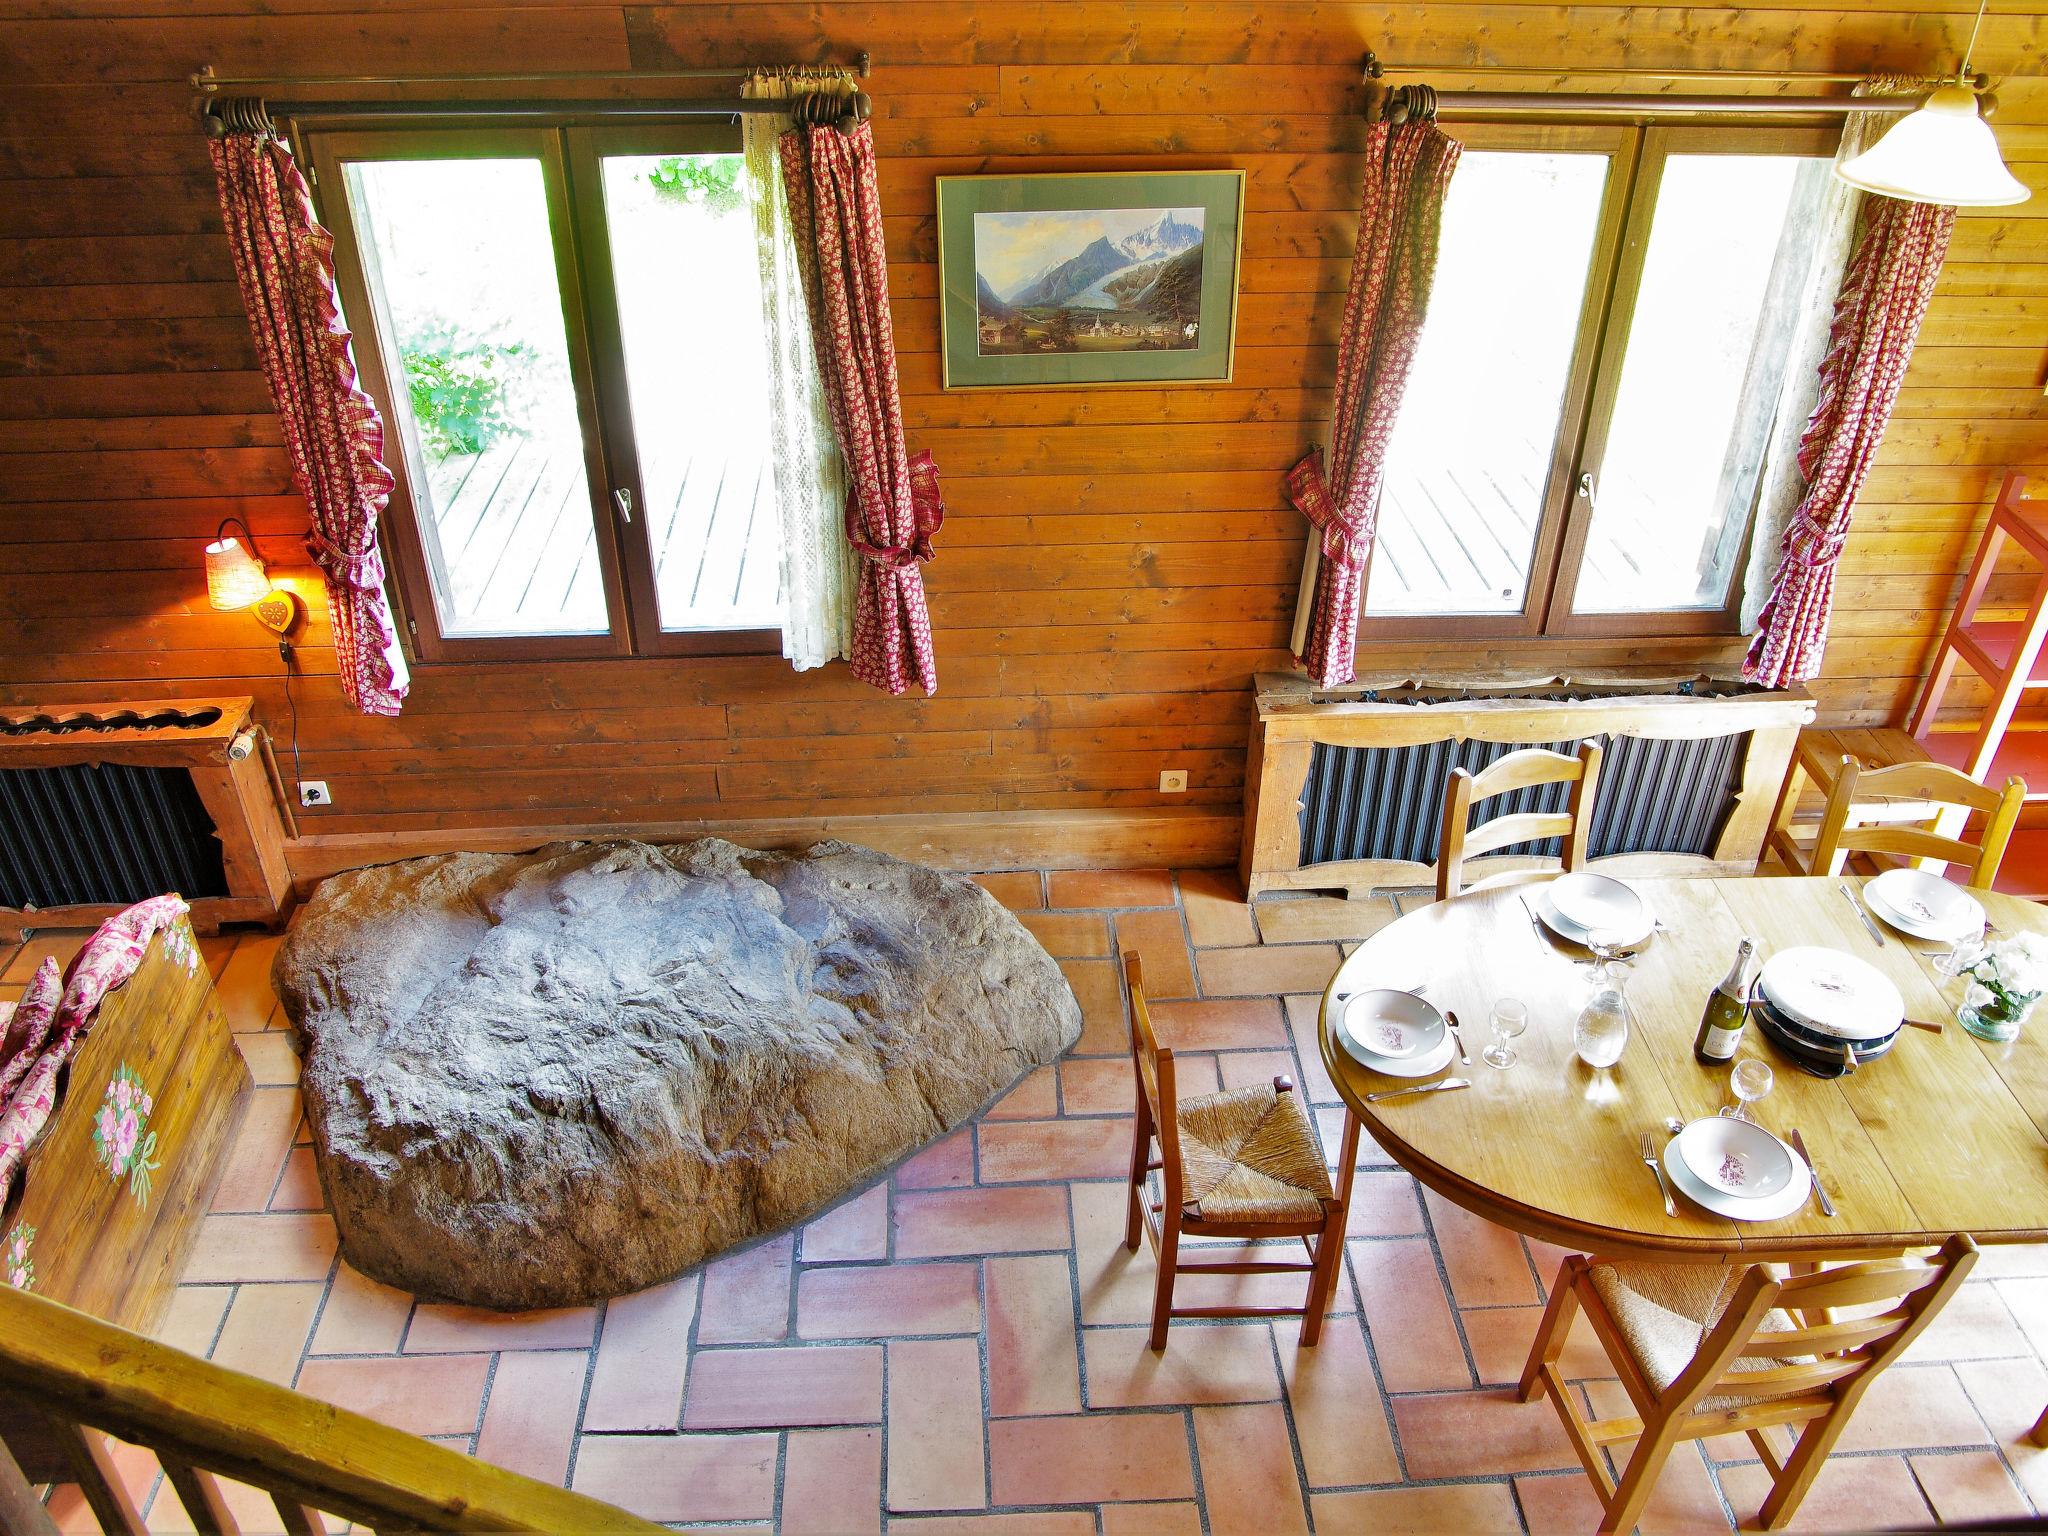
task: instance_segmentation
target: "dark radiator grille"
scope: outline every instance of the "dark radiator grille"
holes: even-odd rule
[[[189,899],[229,894],[214,823],[185,769],[105,763],[0,770],[0,906],[18,909],[79,904],[126,904],[175,890]]]
[[[1438,855],[1443,788],[1453,766],[1477,772],[1511,752],[1532,744],[1565,753],[1576,752],[1578,737],[1561,742],[1507,743],[1445,741],[1391,748],[1314,745],[1301,814],[1301,866],[1347,860],[1405,860],[1432,864]],[[1590,834],[1589,857],[1641,852],[1710,854],[1736,801],[1746,734],[1683,740],[1594,736],[1605,751]],[[1483,801],[1473,812],[1474,827],[1501,815],[1564,810],[1570,786],[1551,783]],[[1558,857],[1562,845],[1554,838],[1501,851]]]

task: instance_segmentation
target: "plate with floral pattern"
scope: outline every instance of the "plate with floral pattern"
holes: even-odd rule
[[[1348,1054],[1365,1066],[1383,1074],[1400,1077],[1423,1077],[1440,1070],[1449,1062],[1455,1050],[1441,1013],[1429,1002],[1408,991],[1377,989],[1356,994],[1345,1004],[1337,1022],[1337,1037]]]
[[[1693,1122],[1666,1144],[1662,1160],[1674,1186],[1695,1203],[1716,1214],[1739,1220],[1777,1220],[1796,1213],[1807,1202],[1811,1184],[1810,1170],[1794,1150],[1754,1123],[1729,1117],[1711,1116]]]

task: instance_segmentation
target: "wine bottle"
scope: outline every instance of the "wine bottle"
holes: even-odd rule
[[[1702,1065],[1719,1066],[1727,1063],[1735,1056],[1747,1019],[1747,1004],[1754,945],[1746,936],[1740,944],[1730,971],[1707,999],[1695,1044],[1695,1057]]]

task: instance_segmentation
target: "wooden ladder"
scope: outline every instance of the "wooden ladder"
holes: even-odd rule
[[[1958,664],[1966,663],[1993,688],[1993,698],[1966,753],[1936,749],[1933,754],[1982,784],[1990,773],[2017,705],[2028,688],[2048,688],[2048,672],[2037,669],[2044,638],[2048,638],[2048,500],[2038,506],[2026,497],[2027,478],[2010,472],[2003,482],[1961,594],[1947,626],[1929,679],[1908,721],[1908,731],[1917,740],[1926,743]],[[1983,623],[1977,615],[2007,542],[2017,545],[2039,568],[2024,620]]]

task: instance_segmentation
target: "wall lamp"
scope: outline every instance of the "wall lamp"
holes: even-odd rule
[[[255,551],[253,534],[244,520],[231,516],[220,521],[215,540],[205,548],[207,584],[210,607],[222,611],[247,611],[279,637],[280,652],[290,661],[289,633],[299,618],[300,602],[295,594],[272,583]],[[228,531],[231,525],[241,527],[242,539],[231,536]]]

